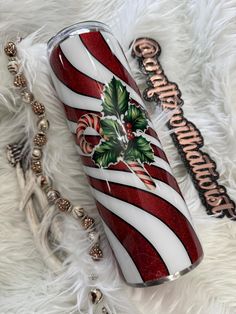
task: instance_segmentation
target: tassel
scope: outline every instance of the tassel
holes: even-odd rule
[[[23,195],[22,199],[19,205],[19,210],[25,212],[28,223],[34,238],[35,244],[37,249],[41,255],[45,263],[53,272],[57,273],[61,271],[62,267],[62,263],[58,257],[54,254],[49,241],[49,232],[51,232],[52,239],[60,239],[61,235],[60,226],[56,220],[54,221],[57,225],[50,230],[50,228],[56,215],[55,207],[51,207],[48,209],[46,196],[40,188],[31,170],[24,172],[21,166],[21,159],[20,148],[12,150],[12,147],[16,148],[18,145],[8,145],[7,150],[7,155],[9,163],[16,168],[17,180],[21,191]],[[40,220],[33,202],[32,198],[33,194],[35,198],[35,205],[37,202],[40,213],[43,217],[41,221]]]

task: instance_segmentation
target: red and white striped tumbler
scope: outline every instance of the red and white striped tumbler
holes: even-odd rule
[[[64,29],[49,41],[48,46],[50,66],[53,81],[60,100],[64,105],[70,130],[76,135],[76,141],[83,163],[85,172],[89,179],[90,184],[104,227],[107,236],[127,283],[134,286],[148,286],[175,279],[191,270],[201,261],[203,254],[201,246],[192,225],[191,218],[180,190],[170,168],[168,161],[148,115],[139,90],[134,80],[126,59],[119,44],[106,25],[98,22],[84,22],[76,24]]]

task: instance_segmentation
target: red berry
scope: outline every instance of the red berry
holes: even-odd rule
[[[127,137],[129,141],[130,140],[133,140],[135,136],[133,133],[128,133]]]
[[[126,128],[128,129],[132,129],[132,125],[129,121],[127,124],[126,122]]]
[[[130,129],[128,129],[127,132],[127,134],[132,134],[132,130]]]

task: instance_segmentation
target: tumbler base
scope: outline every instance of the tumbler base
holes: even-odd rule
[[[197,261],[187,268],[186,268],[181,271],[175,273],[175,274],[164,277],[157,280],[149,281],[142,283],[133,284],[131,283],[125,282],[130,286],[140,288],[148,287],[162,284],[166,282],[174,281],[175,280],[190,272],[190,271],[194,269],[200,264],[202,260],[204,255],[202,255]]]

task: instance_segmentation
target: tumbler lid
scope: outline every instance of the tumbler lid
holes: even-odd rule
[[[97,21],[85,21],[77,23],[76,23],[65,28],[61,30],[54,36],[48,41],[47,45],[48,49],[48,53],[50,54],[51,50],[57,45],[63,41],[67,38],[78,34],[91,32],[94,31],[105,31],[111,33],[111,31],[109,27],[105,24],[101,22]]]

